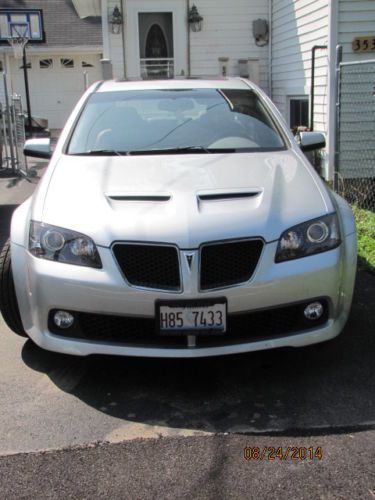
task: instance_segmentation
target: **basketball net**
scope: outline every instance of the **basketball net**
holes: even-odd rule
[[[28,38],[24,37],[15,37],[11,38],[8,38],[8,41],[12,48],[15,59],[22,59],[23,55],[23,50],[26,45],[28,41]]]
[[[15,59],[22,59],[23,55],[23,51],[29,39],[28,33],[29,31],[29,27],[27,23],[21,23],[17,24],[13,24],[11,27],[11,36],[7,39],[12,48]]]

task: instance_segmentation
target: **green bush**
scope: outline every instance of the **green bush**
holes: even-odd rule
[[[375,270],[375,213],[371,211],[359,208],[356,206],[352,206],[356,221],[358,242],[358,249],[359,265],[368,269]]]

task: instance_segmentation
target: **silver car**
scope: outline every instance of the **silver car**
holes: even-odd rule
[[[322,134],[304,132],[298,145],[275,106],[260,89],[245,79],[231,78],[216,81],[192,80],[97,83],[85,93],[70,116],[52,156],[46,139],[28,140],[24,151],[27,155],[52,159],[36,193],[19,207],[13,215],[10,242],[4,247],[0,261],[0,308],[6,322],[15,333],[28,336],[43,349],[82,356],[93,354],[188,358],[230,354],[287,346],[299,347],[332,339],[342,331],[350,311],[356,268],[356,236],[353,215],[347,203],[328,189],[302,153],[325,146]]]

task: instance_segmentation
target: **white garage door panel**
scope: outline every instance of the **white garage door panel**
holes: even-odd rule
[[[62,128],[71,111],[84,91],[84,73],[87,72],[89,85],[101,79],[100,55],[93,55],[77,54],[73,56],[66,55],[58,56],[40,56],[28,55],[28,62],[32,64],[28,72],[32,115],[47,118],[51,129]],[[12,60],[12,83],[13,91],[22,95],[24,108],[26,109],[23,71],[21,67],[23,62]],[[74,67],[64,67],[60,61],[64,58],[73,59]],[[40,68],[40,60],[52,59],[52,66],[45,68]],[[83,67],[81,62],[89,63],[94,67]]]

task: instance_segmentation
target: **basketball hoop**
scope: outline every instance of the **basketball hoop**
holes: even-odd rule
[[[18,60],[23,58],[23,51],[29,39],[20,37],[18,38],[8,38],[8,42],[12,48],[14,57]]]
[[[24,49],[29,40],[29,25],[26,23],[10,23],[10,37],[6,38],[8,42],[12,48],[15,59],[22,59],[23,55]]]
[[[44,27],[43,18],[43,13],[41,9],[6,9],[0,8],[0,42],[8,42],[12,50],[15,60],[23,59],[23,63],[18,65],[23,71],[24,78],[26,103],[28,128],[29,134],[33,134],[33,126],[28,78],[28,66],[26,54],[26,46],[29,41],[33,43],[45,43]],[[22,4],[25,2],[12,2],[15,4]],[[0,0],[0,4],[5,3]]]

